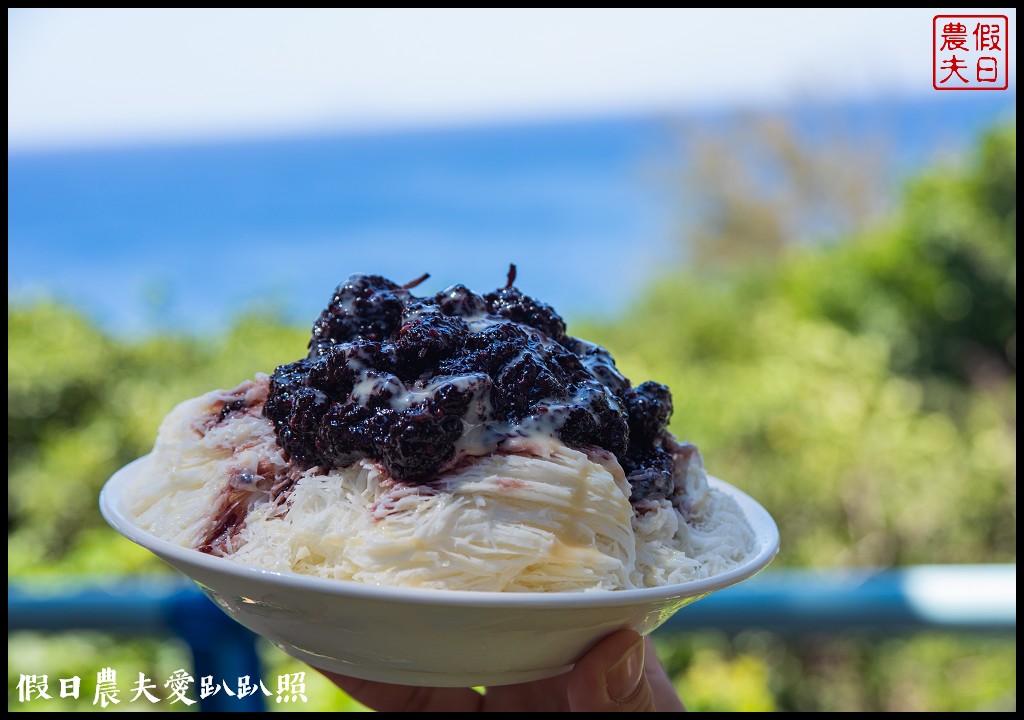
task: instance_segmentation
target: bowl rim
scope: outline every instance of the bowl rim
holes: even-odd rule
[[[780,539],[777,526],[768,511],[746,493],[716,477],[708,475],[709,485],[733,498],[741,508],[755,534],[756,551],[740,565],[715,576],[659,587],[624,590],[602,590],[571,592],[509,592],[420,588],[380,585],[255,568],[224,558],[205,554],[160,538],[136,526],[124,506],[124,492],[134,479],[143,473],[150,459],[149,453],[120,468],[104,485],[99,496],[100,511],[107,522],[122,535],[161,557],[241,579],[294,590],[312,591],[329,595],[424,605],[506,608],[581,608],[626,606],[684,597],[703,596],[745,580],[765,568],[778,555]]]

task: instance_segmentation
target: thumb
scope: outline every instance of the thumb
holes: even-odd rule
[[[623,629],[609,635],[588,652],[576,665],[568,677],[568,697],[571,710],[575,712],[598,712],[621,711],[633,712],[654,711],[654,694],[644,671],[644,660],[645,650],[643,638],[634,631]]]

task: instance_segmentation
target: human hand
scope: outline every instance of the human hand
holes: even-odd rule
[[[618,711],[685,711],[684,707],[654,651],[653,644],[631,630],[618,630],[602,640],[583,657],[570,672],[554,677],[531,682],[487,688],[483,695],[470,688],[436,688],[396,685],[357,679],[325,671],[320,671],[350,696],[372,709],[384,712],[547,711],[603,712]]]

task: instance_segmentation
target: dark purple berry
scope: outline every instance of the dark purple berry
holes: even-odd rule
[[[371,368],[390,372],[394,372],[397,367],[397,357],[394,343],[386,342],[382,343],[366,340],[356,340],[343,346],[345,350],[345,358],[350,367],[356,370],[367,368]]]
[[[401,412],[390,427],[383,446],[383,459],[389,471],[395,479],[424,482],[431,480],[455,455],[455,444],[462,430],[461,421],[457,418],[437,418],[427,410]]]
[[[265,415],[274,422],[280,444],[293,460],[303,465],[314,465],[320,463],[320,456],[315,444],[320,421],[329,408],[329,400],[323,392],[307,387],[296,387],[269,397],[264,408]]]
[[[314,357],[326,351],[331,345],[350,341],[358,338],[381,341],[389,338],[399,325],[405,301],[410,297],[408,292],[385,278],[378,276],[352,275],[336,289],[328,306],[322,313],[314,325],[310,345],[310,356]]]
[[[422,405],[437,417],[461,418],[468,411],[473,400],[490,390],[491,382],[488,376],[481,374],[452,378],[452,380],[433,386],[434,392]]]
[[[622,460],[622,465],[632,489],[630,499],[634,503],[647,499],[660,499],[671,498],[674,493],[674,459],[672,455],[661,448],[653,447],[643,450],[631,449]]]
[[[628,414],[631,435],[636,442],[651,442],[664,431],[673,411],[672,397],[668,387],[659,383],[649,381],[625,392],[624,399]]]
[[[566,339],[566,327],[562,318],[548,305],[521,293],[518,289],[511,287],[487,294],[485,298],[491,313],[507,319],[539,330],[555,341],[560,342]]]
[[[607,392],[602,389],[589,389],[576,395],[586,401],[570,407],[565,421],[558,431],[559,438],[568,445],[578,447],[595,446],[603,448],[620,457],[626,452],[629,439],[629,432],[626,416],[614,398],[609,399]]]
[[[305,380],[308,375],[311,364],[310,360],[304,358],[294,362],[279,366],[275,370],[271,376],[270,383],[270,389],[271,393],[305,385]]]
[[[407,386],[396,376],[386,371],[371,369],[362,371],[357,377],[357,382],[349,396],[352,401],[376,409],[385,409],[391,407],[393,400],[407,392]]]
[[[488,306],[484,299],[461,284],[456,284],[440,292],[433,299],[444,314],[465,317],[480,316],[488,312]]]
[[[630,381],[619,372],[611,355],[601,346],[575,338],[570,338],[568,346],[581,361],[582,365],[600,382],[615,394],[620,396],[630,388]]]
[[[327,394],[330,399],[337,401],[344,401],[352,390],[356,379],[356,371],[348,364],[348,357],[351,345],[334,345],[326,353],[310,363],[307,382],[310,387],[314,387]]]
[[[491,313],[523,325],[539,330],[555,341],[562,342],[567,340],[565,322],[550,306],[521,293],[514,285],[516,274],[516,268],[514,264],[509,267],[508,280],[506,286],[484,296],[488,308]]]
[[[465,349],[470,372],[486,372],[496,380],[503,367],[525,351],[530,348],[530,335],[520,326],[508,321],[501,321],[469,336],[466,341]]]
[[[335,403],[323,417],[318,431],[316,443],[320,454],[332,465],[338,467],[347,465],[361,457],[374,457],[379,451],[380,444],[378,439],[386,433],[394,414],[390,409],[373,408],[349,402],[345,404]]]
[[[516,421],[521,419],[535,406],[541,401],[547,399],[560,399],[566,396],[565,378],[560,376],[559,368],[552,363],[545,362],[543,358],[531,348],[524,350],[516,357],[505,365],[496,379],[495,409],[509,420]]]
[[[395,342],[395,348],[400,367],[406,377],[415,377],[424,372],[430,372],[436,369],[441,361],[455,355],[464,345],[469,329],[461,318],[437,314],[421,315],[402,327]]]

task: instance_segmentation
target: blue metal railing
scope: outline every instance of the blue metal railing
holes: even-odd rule
[[[711,628],[731,632],[754,628],[793,633],[857,629],[881,631],[933,629],[991,631],[1016,631],[1016,565],[979,565],[975,566],[923,566],[884,571],[856,570],[835,571],[785,570],[767,572],[747,582],[712,595],[677,614],[659,632],[688,631]],[[248,674],[255,680],[261,677],[254,635],[230,619],[193,586],[177,579],[138,578],[49,590],[34,585],[8,583],[8,632],[23,630],[61,631],[94,630],[132,634],[170,634],[182,638],[192,650],[195,676],[234,677]],[[264,697],[260,692],[241,700],[219,693],[202,700],[202,710],[263,710]]]
[[[121,579],[100,583],[93,577],[90,583],[72,587],[63,583],[55,588],[8,582],[8,632],[20,630],[62,631],[91,630],[137,635],[173,635],[187,642],[193,658],[193,674],[197,678],[209,675],[219,679],[249,675],[256,684],[261,676],[255,635],[228,617],[197,588],[186,580],[175,576]],[[199,701],[203,711],[260,711],[265,709],[263,694],[257,692],[244,698],[218,693]]]
[[[1016,565],[919,566],[893,570],[844,570],[838,571],[782,570],[763,573],[749,581],[717,593],[687,608],[673,617],[665,627],[670,630],[715,628],[730,632],[753,628],[802,633],[855,629],[885,631],[927,629],[995,631],[1016,629]]]

